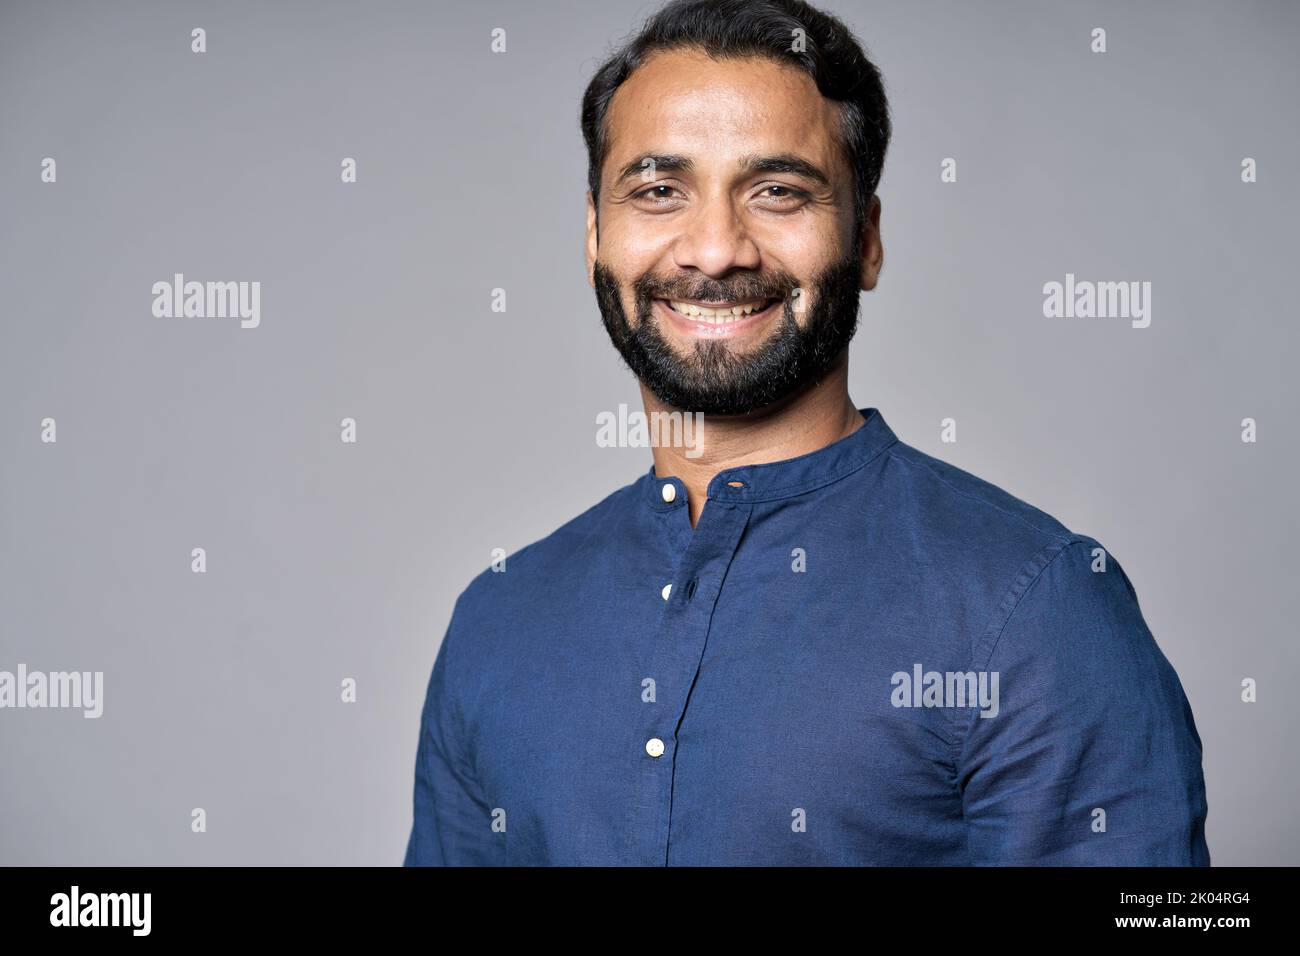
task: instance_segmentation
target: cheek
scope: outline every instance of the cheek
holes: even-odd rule
[[[785,271],[805,282],[834,262],[838,257],[844,240],[833,224],[819,219],[808,218],[802,221],[795,220],[777,225],[754,234],[764,261],[764,268]]]
[[[619,285],[621,302],[629,320],[636,321],[636,308],[634,283],[643,276],[660,268],[661,259],[660,246],[650,241],[644,233],[612,235],[608,237],[602,232],[598,261],[613,277]]]
[[[607,254],[616,262],[621,273],[627,275],[640,275],[654,268],[657,263],[663,260],[671,245],[672,237],[663,230],[648,227],[622,231],[611,237],[608,250],[602,244],[602,254]]]
[[[637,306],[633,285],[641,273],[627,272],[623,263],[609,261],[604,254],[606,250],[602,249],[602,254],[596,262],[604,274],[604,281],[600,280],[600,294],[607,298],[611,295],[615,296],[628,322],[634,326],[637,322]],[[614,288],[608,287],[611,281]]]

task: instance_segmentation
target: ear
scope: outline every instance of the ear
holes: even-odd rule
[[[883,244],[880,232],[880,224],[881,202],[878,196],[873,196],[866,217],[862,234],[859,238],[862,258],[862,273],[861,290],[872,291],[877,283],[879,273],[883,265]]]
[[[585,252],[587,267],[587,277],[589,283],[594,289],[595,285],[594,276],[594,266],[596,261],[598,248],[598,234],[596,208],[589,189],[586,194],[587,200],[587,224],[585,244]]]

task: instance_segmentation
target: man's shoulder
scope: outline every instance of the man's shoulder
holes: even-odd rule
[[[645,477],[641,476],[611,492],[595,504],[566,521],[549,534],[526,545],[479,572],[468,584],[457,599],[458,614],[491,614],[505,594],[518,592],[517,587],[507,590],[500,587],[502,581],[553,584],[564,569],[580,566],[596,557],[596,553],[606,551],[610,534],[619,534],[619,525],[632,513],[631,506]]]
[[[884,477],[895,484],[888,498],[895,503],[899,519],[909,523],[912,546],[926,554],[920,556],[930,567],[940,552],[956,577],[984,586],[986,597],[997,599],[1022,590],[1052,561],[1066,552],[1090,556],[1106,550],[1094,536],[1072,529],[1054,515],[985,479],[900,441],[889,446]]]
[[[953,539],[945,544],[960,545],[967,540],[972,545],[1004,544],[1016,550],[1044,548],[1092,538],[1074,531],[1053,515],[981,477],[897,440],[888,450],[889,467],[885,476],[906,485],[904,500],[917,517]]]
[[[947,589],[953,599],[966,605],[964,613],[985,624],[966,635],[974,661],[986,661],[1003,628],[1018,611],[1030,630],[1017,649],[1065,662],[1078,647],[1058,639],[1061,621],[1072,627],[1098,627],[1097,621],[1107,621],[1121,638],[1112,644],[1131,647],[1146,631],[1133,625],[1141,616],[1136,590],[1119,561],[1094,536],[1073,530],[1051,514],[991,482],[899,441],[890,446],[884,478],[893,482],[888,495],[908,530],[897,535],[900,549],[912,549],[906,565],[927,573],[942,567],[944,579],[961,584]]]

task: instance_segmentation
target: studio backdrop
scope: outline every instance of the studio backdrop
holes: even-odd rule
[[[609,345],[583,265],[586,165],[577,107],[592,70],[655,6],[637,2],[3,2],[0,14],[0,672],[81,675],[80,696],[0,709],[0,864],[399,864],[410,827],[414,753],[426,682],[456,596],[486,565],[536,540],[649,468],[648,449],[600,440],[598,422],[642,407],[636,383]],[[1288,3],[830,2],[883,70],[896,130],[880,188],[885,265],[851,348],[851,393],[858,407],[879,407],[903,441],[990,481],[1104,543],[1134,582],[1148,626],[1184,684],[1203,743],[1214,864],[1300,864],[1296,814],[1299,614],[1296,253],[1300,6]],[[1053,282],[1067,295],[1087,283],[1126,293],[1122,308],[1083,315],[1053,311]]]

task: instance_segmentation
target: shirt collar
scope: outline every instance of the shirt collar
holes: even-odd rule
[[[861,468],[898,440],[878,409],[869,407],[858,410],[866,421],[854,433],[813,452],[782,461],[741,466],[719,472],[709,483],[706,494],[709,499],[743,503],[775,500],[805,493],[838,480]],[[657,478],[653,464],[640,480],[642,498],[653,510],[668,511],[685,506],[687,489],[677,477]]]

